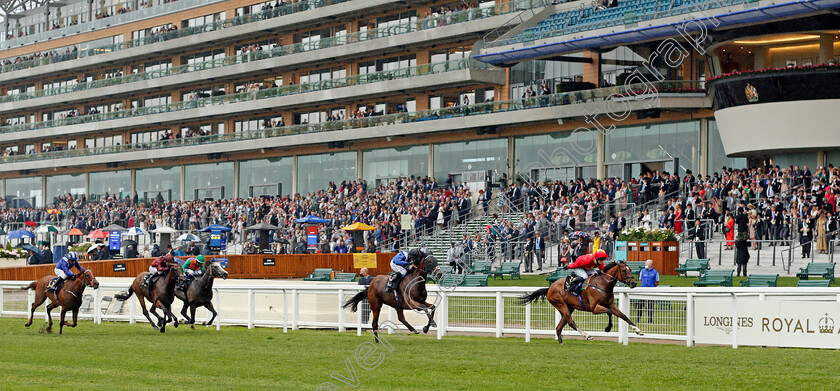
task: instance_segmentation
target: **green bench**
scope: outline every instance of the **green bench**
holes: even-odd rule
[[[492,267],[492,263],[488,261],[476,261],[473,266],[471,271],[475,274],[487,274],[491,271]]]
[[[553,273],[549,274],[546,278],[547,281],[551,284],[558,280],[566,277],[570,275],[571,271],[567,269],[559,268],[557,268]]]
[[[333,269],[329,268],[316,268],[313,272],[303,279],[305,281],[330,281],[333,273]]]
[[[466,275],[462,283],[462,286],[473,287],[488,286],[489,274],[474,274],[472,275]]]
[[[698,280],[694,282],[694,286],[709,286],[716,285],[733,287],[733,270],[729,269],[730,270],[705,270],[700,273]]]
[[[778,279],[779,275],[777,274],[773,275],[769,274],[749,274],[748,279],[740,282],[740,286],[745,287],[777,287]]]
[[[356,280],[357,275],[356,273],[352,273],[338,272],[335,276],[331,281],[336,282],[355,282]]]
[[[639,274],[641,270],[645,268],[645,261],[629,261],[625,262],[629,268],[630,268],[633,275],[637,278],[639,277]]]
[[[829,287],[831,282],[830,280],[825,279],[823,280],[799,280],[797,283],[797,287]]]
[[[809,263],[805,268],[801,268],[800,271],[796,275],[799,279],[807,280],[810,276],[814,276],[821,277],[829,281],[833,282],[834,276],[835,262],[815,262],[813,263]]]
[[[709,263],[709,259],[687,259],[685,263],[679,265],[675,270],[679,274],[677,275],[683,274],[688,278],[687,272],[693,271],[701,274],[705,271],[710,269]]]
[[[520,271],[521,262],[502,262],[499,268],[495,270],[492,270],[489,274],[495,278],[500,276],[503,280],[505,275],[509,275],[512,279],[515,277],[521,280]]]
[[[439,265],[438,268],[443,274],[452,274],[453,272],[453,268],[452,266],[444,265]]]

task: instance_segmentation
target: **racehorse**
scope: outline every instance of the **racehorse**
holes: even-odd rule
[[[46,292],[46,288],[49,283],[56,276],[46,276],[37,281],[30,283],[24,290],[34,289],[36,294],[35,299],[31,307],[29,321],[24,325],[28,327],[32,325],[35,310],[48,298],[52,302],[46,307],[49,325],[45,330],[51,334],[53,322],[51,316],[51,310],[61,305],[60,326],[60,330],[59,334],[63,334],[63,328],[65,325],[76,328],[79,309],[82,303],[83,293],[86,287],[91,287],[98,290],[99,284],[92,273],[89,269],[64,282],[61,290],[56,293],[50,292]],[[73,322],[72,324],[65,322],[65,316],[68,311],[72,311]]]
[[[427,275],[438,273],[437,262],[433,256],[429,256],[416,260],[412,264],[413,270],[400,281],[398,289],[393,292],[388,292],[386,286],[389,280],[389,275],[380,275],[374,278],[370,285],[350,299],[344,304],[344,308],[352,307],[351,311],[356,312],[358,303],[367,298],[372,312],[371,323],[375,340],[378,344],[378,321],[381,308],[384,304],[395,308],[400,322],[406,326],[411,333],[420,334],[406,320],[404,316],[404,310],[421,310],[428,316],[428,324],[423,327],[423,333],[427,333],[430,327],[437,326],[434,320],[435,306],[426,302],[427,294],[425,286]]]
[[[174,327],[178,328],[178,322],[177,317],[173,316],[171,312],[171,306],[175,297],[175,289],[176,283],[180,280],[184,280],[184,274],[180,266],[177,262],[174,261],[165,263],[168,267],[164,272],[162,277],[157,279],[152,287],[151,291],[146,288],[143,282],[146,276],[150,272],[142,272],[135,279],[127,292],[116,294],[114,297],[119,300],[126,300],[130,298],[133,292],[140,302],[143,313],[155,330],[159,329],[161,333],[165,333],[165,326],[168,319],[174,319]],[[158,320],[157,325],[152,321],[146,308],[145,299],[152,303],[151,312]],[[156,311],[156,308],[161,308],[164,313],[164,317],[159,316]]]
[[[641,330],[624,314],[615,306],[613,291],[617,282],[621,281],[633,289],[636,285],[636,281],[629,267],[623,262],[618,263],[612,262],[604,267],[603,273],[591,276],[586,280],[579,296],[572,295],[564,290],[565,279],[558,279],[548,288],[541,289],[520,297],[521,304],[526,304],[545,297],[563,316],[556,328],[556,334],[559,342],[562,346],[562,330],[567,323],[575,330],[579,332],[588,340],[594,339],[583,330],[579,330],[571,315],[574,310],[580,310],[596,314],[607,313],[609,322],[604,331],[609,332],[612,328],[612,314],[628,323],[638,335],[642,335]]]
[[[186,320],[185,323],[189,323],[194,330],[195,314],[197,308],[202,306],[212,313],[211,319],[207,322],[202,323],[210,326],[217,315],[212,303],[213,295],[212,288],[215,277],[228,278],[228,272],[224,270],[218,262],[209,262],[209,265],[205,273],[198,277],[191,283],[186,292],[179,289],[174,290],[177,298],[185,303],[181,312]],[[190,316],[186,315],[188,307],[190,310]]]

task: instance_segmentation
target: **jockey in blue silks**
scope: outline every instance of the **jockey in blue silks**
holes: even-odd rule
[[[78,254],[74,251],[70,251],[63,257],[57,263],[54,271],[58,278],[51,281],[47,288],[47,291],[52,292],[57,292],[63,282],[68,279],[74,278],[76,274],[70,270],[75,267],[81,274],[85,271],[78,262]]]
[[[395,274],[391,276],[387,285],[387,291],[393,291],[398,287],[401,279],[407,275],[410,271],[411,266],[414,260],[422,258],[422,252],[418,249],[413,249],[410,251],[402,251],[392,258],[390,265]]]

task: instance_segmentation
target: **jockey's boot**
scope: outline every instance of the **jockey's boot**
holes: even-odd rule
[[[60,278],[51,279],[46,288],[46,291],[51,293],[55,293],[57,290],[58,285],[60,280]]]
[[[148,275],[147,275],[143,282],[143,285],[147,291],[151,291],[151,282],[154,277],[154,275],[150,274]]]
[[[564,286],[565,291],[572,294],[576,294],[577,289],[575,289],[578,285],[583,279],[578,276],[574,274],[572,274],[566,279],[565,288]]]
[[[389,292],[393,292],[399,284],[399,282],[401,278],[401,274],[400,273],[396,273],[392,275],[391,275],[387,284],[386,285],[386,290]]]

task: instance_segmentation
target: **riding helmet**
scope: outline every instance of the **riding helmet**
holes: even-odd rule
[[[69,251],[65,256],[68,260],[75,261],[79,260],[78,259],[78,254],[74,251]]]
[[[415,259],[423,257],[422,256],[422,252],[418,249],[414,248],[416,249],[411,249],[409,252],[409,256],[411,259]]]
[[[594,253],[596,254],[594,254],[596,258],[603,259],[608,257],[608,255],[604,250],[600,249],[599,250]]]
[[[203,255],[199,255],[196,257],[196,261],[200,264],[203,264],[205,260],[205,257]]]

